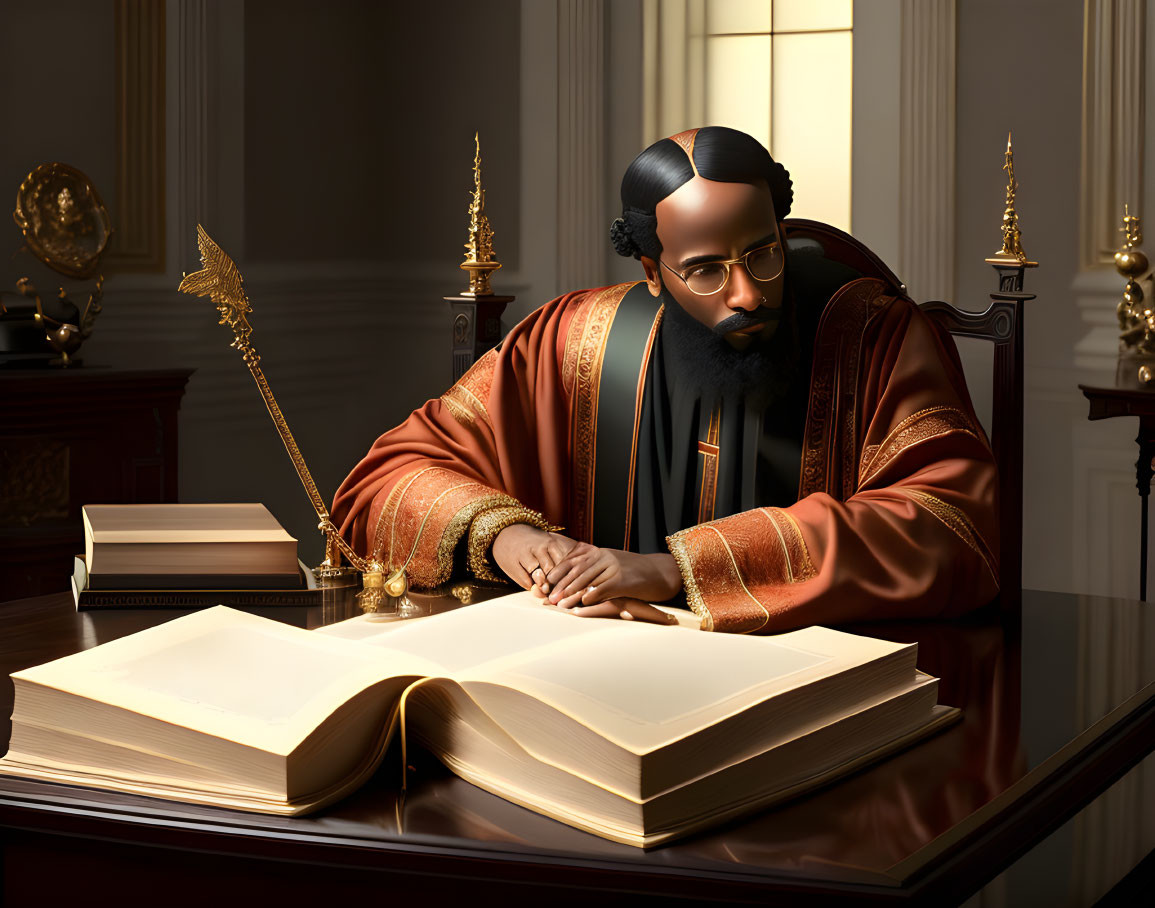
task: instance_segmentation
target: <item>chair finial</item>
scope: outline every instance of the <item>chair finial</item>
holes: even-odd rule
[[[1015,200],[1018,184],[1014,174],[1012,135],[1008,133],[1003,170],[1007,172],[1007,181],[1005,207],[1001,224],[1002,248],[984,261],[993,265],[1000,276],[1000,291],[1022,292],[1024,269],[1028,267],[1037,267],[1037,262],[1029,261],[1022,247]]]

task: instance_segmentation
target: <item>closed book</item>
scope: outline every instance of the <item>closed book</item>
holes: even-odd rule
[[[85,556],[74,557],[74,568],[71,584],[77,611],[128,609],[197,609],[225,605],[239,608],[292,606],[297,607],[323,606],[327,590],[319,588],[312,571],[298,560],[299,588],[291,589],[197,589],[173,587],[162,589],[90,589]]]
[[[0,762],[0,773],[268,814],[295,815],[315,811],[355,791],[378,769],[392,737],[400,732],[403,766],[408,746],[423,745],[461,777],[516,804],[614,841],[648,848],[805,792],[908,745],[955,719],[959,710],[937,705],[937,680],[916,670],[916,647],[816,627],[774,637],[711,634],[675,626],[577,618],[522,593],[412,621],[376,623],[364,616],[310,632],[222,607],[208,609],[12,675],[15,693],[10,750]]]
[[[82,509],[89,590],[168,589],[298,589],[302,586],[297,562],[297,541],[286,532],[262,504],[253,503],[195,504],[86,505]]]

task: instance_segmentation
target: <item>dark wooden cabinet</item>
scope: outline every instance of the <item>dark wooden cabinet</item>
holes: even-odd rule
[[[73,557],[84,550],[80,508],[87,503],[176,502],[178,491],[178,407],[192,369],[118,370],[94,366],[65,370],[31,369],[0,372],[0,601],[68,590]]]

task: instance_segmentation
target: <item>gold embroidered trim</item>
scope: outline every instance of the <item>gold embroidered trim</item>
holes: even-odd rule
[[[486,423],[490,422],[486,404],[491,386],[497,355],[497,350],[490,350],[485,353],[450,389],[441,396],[441,400],[458,422],[466,426],[472,426],[479,416]]]
[[[597,413],[601,374],[606,344],[611,326],[622,298],[636,284],[612,286],[598,294],[590,305],[576,356],[572,403],[573,505],[571,512],[575,515],[573,534],[576,539],[589,542],[591,536],[595,470]]]
[[[572,393],[577,371],[577,366],[587,325],[591,314],[601,297],[601,293],[591,294],[576,305],[576,311],[568,329],[562,362],[562,379],[563,389],[568,393]]]
[[[985,437],[966,413],[956,408],[947,406],[934,406],[919,411],[903,419],[872,452],[868,449],[864,449],[858,484],[860,488],[877,475],[905,450],[918,444],[935,439],[952,432],[964,432],[985,445]]]
[[[628,475],[623,549],[629,551],[634,499],[638,438],[645,383],[654,342],[664,316],[664,306],[660,306],[656,314],[647,341],[639,372],[635,402],[635,410],[631,444],[631,450]]]
[[[467,565],[472,574],[479,579],[489,581],[502,581],[506,579],[503,572],[493,563],[491,555],[492,545],[498,534],[507,527],[519,523],[525,523],[546,531],[554,530],[541,514],[523,506],[507,496],[501,496],[507,500],[497,505],[490,505],[484,512],[471,517],[467,547]]]
[[[714,629],[713,616],[706,605],[702,594],[693,573],[693,568],[685,545],[684,538],[686,531],[680,531],[667,538],[668,547],[677,564],[683,579],[683,586],[687,602],[692,611],[701,619],[701,626],[703,630],[710,631]]]
[[[812,579],[817,576],[818,572],[811,559],[807,545],[795,518],[785,511],[778,510],[778,515],[785,520],[788,527],[786,534],[792,545],[797,547],[800,566],[800,570],[796,571],[796,576],[799,582]]]
[[[489,508],[517,503],[515,499],[474,480],[470,480],[442,467],[428,466],[405,475],[391,490],[379,515],[376,527],[372,559],[394,568],[406,566],[410,581],[413,585],[436,586],[452,577],[455,551],[475,515]],[[419,492],[419,497],[425,497],[447,482],[425,507],[422,516],[413,513],[402,516],[402,504],[412,491]],[[435,541],[431,537],[423,542],[426,528],[438,512],[447,508],[457,509],[444,525]],[[404,558],[396,551],[398,523],[403,525],[403,533],[412,532],[410,550]],[[386,555],[385,542],[388,530],[388,551]]]
[[[764,507],[759,509],[770,521],[776,530],[783,547],[787,572],[787,582],[798,583],[811,579],[817,575],[806,544],[799,527],[793,517],[782,509]]]
[[[860,357],[864,332],[871,317],[890,298],[885,296],[887,285],[878,279],[862,278],[845,285],[829,301],[821,318],[815,344],[811,389],[804,433],[798,498],[823,490],[842,501],[854,492],[855,424]]]
[[[719,456],[720,424],[721,408],[719,404],[711,413],[705,442],[699,441],[698,446],[699,452],[702,457],[702,480],[699,497],[698,520],[699,525],[713,519],[715,508],[717,480],[717,471]]]
[[[463,482],[446,489],[439,493],[430,505],[422,519],[415,534],[411,550],[404,563],[408,565],[415,558],[425,527],[435,511],[445,497],[458,490],[473,483]],[[448,556],[443,555],[442,549],[444,542],[444,535],[439,542],[437,552],[435,556],[436,568],[435,574],[428,586],[437,586],[447,581],[452,574],[452,548],[450,548]],[[416,583],[418,579],[417,575],[418,570],[408,571],[411,581]]]
[[[403,476],[391,489],[379,513],[375,528],[372,546],[369,553],[370,560],[385,564],[392,562],[392,557],[396,523],[395,516],[401,501],[417,478],[435,467],[425,467]],[[384,541],[386,516],[391,513],[394,518],[390,524],[389,558],[384,559]]]
[[[437,554],[438,569],[447,575],[445,579],[452,575],[454,551],[462,538],[470,528],[478,514],[489,509],[507,506],[517,506],[517,500],[505,494],[496,494],[480,497],[469,501],[450,519],[440,539]]]
[[[930,494],[914,489],[899,489],[934,516],[950,529],[983,560],[996,583],[999,579],[996,559],[989,551],[984,541],[966,514],[956,507]]]
[[[747,597],[756,604],[763,614],[763,623],[756,628],[752,628],[743,633],[751,633],[761,629],[769,622],[770,612],[761,601],[751,593],[745,583],[732,550],[724,535],[714,526],[708,525],[703,528],[716,534],[721,542],[728,556],[735,575]]]
[[[488,424],[489,418],[485,405],[473,395],[468,389],[455,386],[442,395],[441,400],[458,422],[466,426],[472,426],[478,416]]]

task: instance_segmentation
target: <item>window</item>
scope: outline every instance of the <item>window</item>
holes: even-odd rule
[[[645,126],[647,143],[698,125],[727,125],[757,137],[790,171],[796,193],[792,214],[826,222],[850,230],[852,93],[852,0],[646,0],[644,9],[645,51],[644,56]]]

